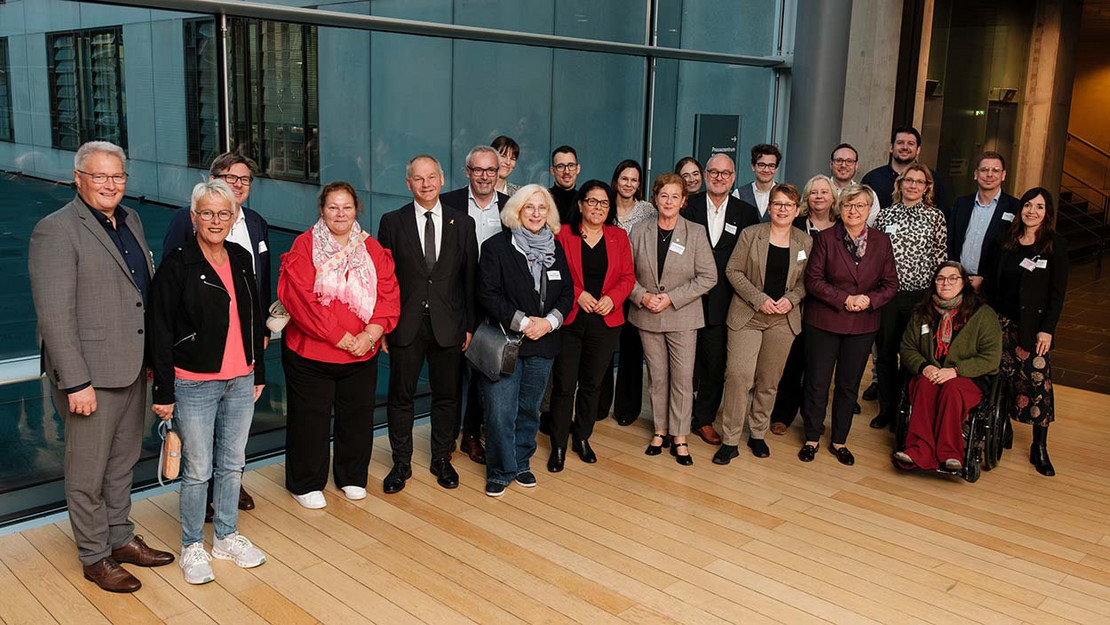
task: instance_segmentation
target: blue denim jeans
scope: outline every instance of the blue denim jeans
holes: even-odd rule
[[[529,471],[529,462],[537,447],[536,438],[539,426],[539,409],[548,381],[554,359],[537,356],[519,358],[514,374],[491,383],[485,376],[480,376],[486,413],[486,457],[487,481],[507,485],[521,472]]]
[[[213,476],[213,455],[215,459],[213,504],[215,513],[213,520],[216,537],[223,538],[237,531],[238,499],[245,459],[245,451],[254,410],[253,393],[254,377],[253,373],[229,380],[197,381],[175,378],[176,403],[173,424],[182,442],[180,516],[182,524],[182,546],[204,541],[203,529],[207,495],[207,483]]]

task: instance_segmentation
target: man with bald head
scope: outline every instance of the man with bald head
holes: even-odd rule
[[[723,153],[716,153],[708,159],[703,174],[707,190],[689,197],[683,215],[688,219],[704,227],[712,249],[718,273],[718,282],[702,299],[706,326],[698,330],[694,379],[697,394],[694,404],[691,431],[710,444],[719,445],[722,439],[712,425],[722,400],[727,351],[727,329],[726,320],[732,296],[732,288],[724,273],[725,269],[741,230],[761,221],[757,207],[730,194],[735,182],[735,165],[731,157]]]
[[[392,252],[401,298],[401,313],[396,327],[381,343],[391,358],[387,410],[389,435],[394,465],[382,484],[386,494],[401,492],[411,475],[412,435],[414,416],[413,400],[423,363],[427,361],[431,394],[431,470],[442,488],[457,488],[460,479],[450,460],[461,390],[462,352],[467,348],[478,318],[475,299],[478,250],[474,220],[465,212],[444,205],[439,198],[444,179],[439,161],[425,153],[410,160],[406,169],[406,183],[415,200],[381,217],[377,241]]]

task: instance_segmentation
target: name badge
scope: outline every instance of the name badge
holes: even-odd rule
[[[486,222],[488,227],[489,226],[496,226],[500,225],[500,221],[499,217],[489,217]]]
[[[683,245],[676,241],[670,244],[669,251],[681,255],[685,252],[685,248]]]
[[[561,280],[561,273],[557,270],[548,270],[547,273],[547,279],[550,281],[557,280]]]
[[[1040,269],[1044,269],[1047,268],[1047,259],[1040,259],[1036,261],[1036,268]]]
[[[899,227],[896,223],[885,227],[884,231],[889,235],[893,235],[897,233]]]
[[[1015,219],[1015,214],[1013,213],[1008,212],[1004,212],[1001,217],[1002,220],[1007,222],[1011,222]]]
[[[734,224],[730,224],[726,223],[724,226],[725,231],[730,234],[736,234],[737,230],[737,226]]]
[[[265,241],[259,241],[258,246],[258,253],[260,254],[265,253],[268,249],[267,245],[266,245]]]
[[[922,324],[920,330],[921,335],[928,335],[930,330],[928,325],[926,324]]]
[[[1026,258],[1021,261],[1020,266],[1025,269],[1031,272],[1037,267],[1037,262],[1030,258]]]
[[[806,259],[806,254],[804,250],[799,250],[797,256],[797,260],[798,262],[803,261]]]

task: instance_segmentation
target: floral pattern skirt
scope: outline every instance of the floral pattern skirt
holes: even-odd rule
[[[1011,418],[1023,423],[1047,427],[1054,419],[1054,408],[1053,385],[1051,379],[1050,353],[1039,356],[1024,349],[1020,344],[1020,336],[1018,323],[1000,315],[999,319],[1002,330],[1002,355],[1000,367],[1001,379],[1001,394],[1005,399]]]

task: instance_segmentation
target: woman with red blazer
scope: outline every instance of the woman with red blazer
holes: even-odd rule
[[[603,378],[610,367],[624,318],[623,304],[634,286],[633,260],[630,243],[624,230],[615,225],[616,203],[613,190],[603,182],[591,179],[580,188],[577,198],[577,210],[571,216],[569,227],[562,228],[557,237],[565,252],[574,287],[574,305],[564,323],[562,348],[554,363],[554,379],[550,406],[552,418],[551,453],[547,467],[551,473],[563,470],[568,437],[573,434],[573,451],[578,453],[583,462],[594,463],[597,459],[588,441],[592,433],[597,413]]]
[[[826,412],[830,382],[835,366],[836,380],[832,411],[831,451],[843,465],[854,465],[854,457],[845,445],[850,428],[859,385],[880,321],[879,310],[892,299],[899,288],[892,246],[888,235],[866,225],[875,193],[867,185],[849,185],[842,190],[839,197],[841,221],[814,236],[811,258],[806,269],[805,287],[809,296],[804,312],[806,365],[802,411],[806,441],[797,455],[804,462],[814,461]]]

